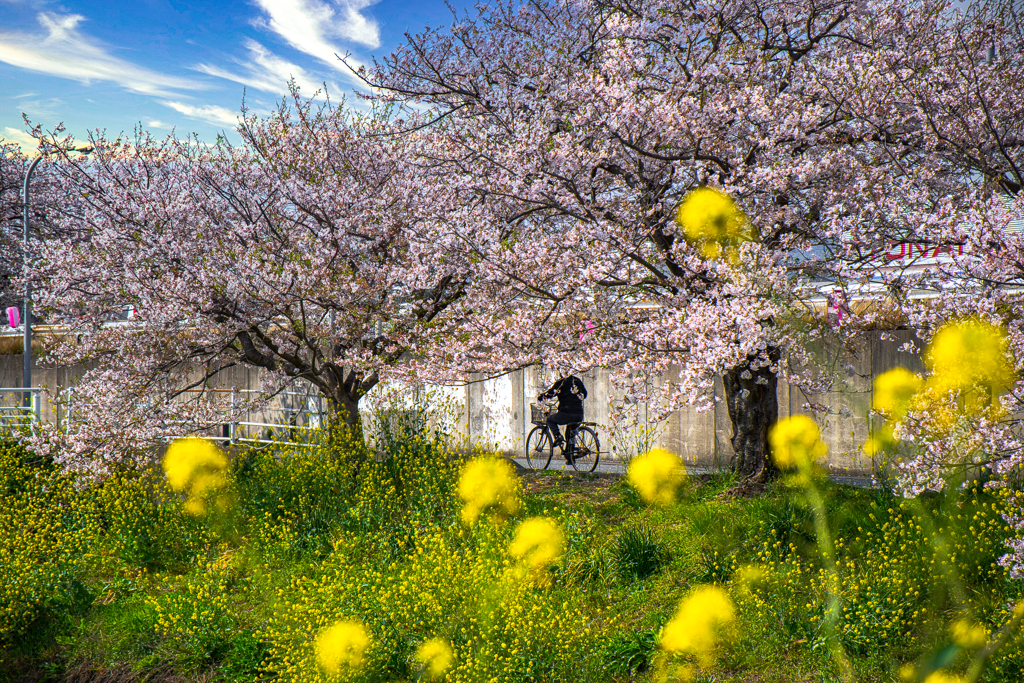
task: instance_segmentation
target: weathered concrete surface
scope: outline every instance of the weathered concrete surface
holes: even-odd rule
[[[919,372],[923,366],[920,355],[900,349],[917,338],[909,331],[865,333],[848,347],[824,346],[815,352],[826,376],[832,380],[830,390],[812,395],[780,382],[778,396],[780,417],[801,413],[814,414],[822,427],[823,439],[829,447],[828,465],[835,474],[861,475],[872,470],[872,462],[861,453],[861,446],[868,437],[872,377],[900,365]],[[457,412],[457,428],[470,440],[516,455],[522,451],[530,429],[530,405],[555,378],[536,366],[488,380],[477,379],[464,386],[439,389]],[[720,380],[715,382],[713,409],[699,412],[688,405],[670,415],[662,424],[641,423],[657,432],[656,444],[682,455],[688,463],[707,468],[727,467],[733,454],[731,443],[732,429],[724,401],[724,391]],[[587,421],[597,422],[605,458],[613,458],[610,447],[616,439],[609,418],[609,404],[622,398],[610,381],[608,369],[597,368],[581,375],[590,395],[585,404]],[[73,386],[83,368],[34,368],[33,375],[36,386],[44,386],[53,391]],[[259,374],[253,369],[238,367],[225,371],[219,381],[220,388],[260,389]],[[21,354],[0,356],[0,387],[19,387],[21,382]],[[42,419],[52,422],[64,419],[50,405],[42,405]],[[21,396],[0,395],[0,404],[13,405]],[[251,415],[251,421],[276,421],[269,415]],[[672,378],[662,378],[651,378],[655,385]],[[297,411],[304,406],[281,406]]]

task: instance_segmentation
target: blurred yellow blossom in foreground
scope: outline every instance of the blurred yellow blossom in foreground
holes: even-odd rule
[[[660,448],[654,448],[633,460],[630,464],[627,475],[628,480],[645,502],[668,505],[674,502],[679,488],[685,482],[686,476],[685,466],[679,456]]]
[[[795,415],[780,420],[772,428],[769,434],[769,441],[775,463],[781,469],[793,469],[808,470],[814,462],[827,454],[827,448],[821,440],[819,427],[813,419],[805,415]]]
[[[926,355],[926,362],[932,373],[928,383],[930,387],[940,390],[968,390],[981,386],[993,394],[1004,393],[1015,382],[1015,368],[1009,350],[1005,331],[1001,328],[979,319],[967,319],[943,326],[936,332]]]
[[[924,679],[924,683],[965,683],[967,680],[960,676],[939,670],[932,673],[926,678]]]
[[[676,217],[677,223],[683,230],[688,241],[700,244],[703,255],[707,258],[718,258],[725,252],[733,259],[736,255],[736,248],[740,242],[751,240],[754,236],[753,228],[744,213],[727,193],[708,187],[700,187],[687,194],[679,208]]]
[[[458,486],[458,494],[464,503],[461,513],[462,520],[468,524],[474,524],[483,513],[490,512],[500,521],[518,512],[520,505],[517,493],[518,483],[512,465],[506,460],[491,456],[485,456],[471,461],[464,467]]]
[[[725,590],[717,586],[700,586],[681,602],[675,616],[665,626],[662,632],[660,643],[662,649],[670,653],[689,654],[704,658],[716,647],[719,630],[733,621],[735,617],[735,606]]]
[[[370,639],[365,627],[358,621],[352,620],[343,620],[336,623],[321,632],[316,639],[316,662],[327,674],[336,675],[346,668],[360,668],[365,661],[365,652],[369,645]]]
[[[227,483],[227,475],[228,461],[226,455],[210,441],[198,438],[177,439],[169,445],[163,459],[163,468],[170,486],[172,490],[187,494],[184,510],[194,515],[202,514],[205,510],[205,499],[211,494],[223,488]]]
[[[923,386],[923,379],[919,376],[902,367],[898,367],[878,375],[874,380],[874,389],[872,399],[872,408],[877,411],[896,416],[901,416],[905,414],[915,396]]]
[[[423,642],[418,648],[414,656],[415,660],[423,666],[424,673],[431,678],[438,678],[451,667],[454,659],[454,654],[448,642],[442,638],[436,637]]]
[[[560,526],[552,518],[534,517],[526,520],[520,524],[509,547],[509,555],[520,561],[522,568],[539,577],[543,577],[547,569],[555,564],[563,554],[565,545],[565,536]]]
[[[979,624],[974,624],[967,620],[962,619],[951,624],[950,631],[953,641],[958,645],[967,649],[979,649],[988,643],[989,635],[985,627]]]

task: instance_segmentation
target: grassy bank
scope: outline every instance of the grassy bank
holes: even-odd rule
[[[330,680],[315,663],[315,636],[338,619],[359,619],[372,637],[363,668],[339,680],[408,681],[429,679],[413,655],[420,643],[438,636],[451,643],[455,656],[446,681],[654,681],[660,677],[659,632],[692,587],[719,583],[735,601],[738,620],[696,681],[838,681],[821,626],[827,605],[824,573],[816,549],[812,516],[800,492],[779,483],[756,498],[723,495],[732,483],[726,476],[689,480],[676,505],[647,508],[622,479],[546,473],[521,476],[521,509],[512,520],[463,523],[455,490],[463,457],[450,450],[446,437],[413,423],[397,426],[379,442],[379,460],[343,440],[326,440],[319,448],[240,451],[233,455],[227,493],[199,517],[188,513],[157,472],[126,471],[100,484],[66,477],[9,444],[0,449],[1,675],[10,680],[67,679],[90,671],[96,680]],[[1008,530],[1000,515],[1002,500],[978,489],[907,501],[881,491],[826,485],[830,525],[837,544],[843,602],[838,634],[860,681],[895,681],[902,666],[963,666],[973,647],[950,628],[961,619],[995,632],[1006,621],[1022,591],[998,564]],[[566,532],[566,553],[544,582],[516,573],[507,548],[518,521],[533,516],[553,517]],[[1024,680],[1024,646],[1015,641],[996,654],[985,674],[986,681]]]

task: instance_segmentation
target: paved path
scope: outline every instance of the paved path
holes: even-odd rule
[[[870,476],[860,476],[832,474],[829,478],[836,483],[866,488],[874,487],[875,484]],[[615,459],[601,459],[594,473],[623,475],[626,471],[626,466],[622,461]],[[564,471],[575,474],[575,470],[559,457],[555,457],[547,470],[551,471]],[[711,468],[696,466],[687,466],[687,472],[692,475],[699,475],[712,474],[717,471]],[[529,469],[526,459],[522,457],[512,458],[510,459],[522,469]]]

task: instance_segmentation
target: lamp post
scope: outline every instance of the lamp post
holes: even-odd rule
[[[31,408],[32,356],[31,343],[32,339],[31,286],[30,280],[26,277],[26,285],[24,305],[23,373],[24,401],[25,407]],[[30,183],[32,175],[45,154],[47,150],[41,149],[36,157],[31,163],[25,175],[23,187],[23,248],[24,268],[28,268],[28,252],[30,236]],[[80,147],[68,150],[86,154],[92,151],[92,147]]]

